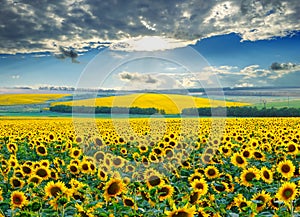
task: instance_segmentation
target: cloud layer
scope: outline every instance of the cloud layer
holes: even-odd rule
[[[82,0],[67,0],[55,1],[47,0],[39,1],[21,0],[17,1],[11,0],[2,0],[0,11],[0,53],[21,53],[51,51],[56,51],[58,46],[73,47],[77,49],[86,49],[97,46],[105,42],[117,42],[121,40],[144,36],[161,36],[188,42],[212,36],[233,33],[241,34],[242,40],[252,40],[269,39],[276,36],[285,36],[290,34],[294,31],[300,30],[300,8],[298,0],[259,0],[239,0],[217,1],[197,0],[183,1],[179,0],[169,1],[132,0],[128,1],[120,0],[106,1]]]

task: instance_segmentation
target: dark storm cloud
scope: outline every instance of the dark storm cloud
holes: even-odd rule
[[[222,1],[192,0],[188,1],[176,0],[172,1],[128,0],[97,1],[93,0],[63,0],[59,1],[43,0],[21,0],[17,1],[7,0],[2,0],[0,10],[0,53],[18,53],[52,51],[56,49],[52,44],[79,49],[86,46],[90,43],[114,42],[132,37],[145,36],[161,36],[188,41],[235,32],[241,35],[243,40],[254,40],[267,39],[277,36],[285,36],[296,30],[300,30],[300,8],[298,0],[281,1],[277,0],[270,1],[266,0],[234,0]]]
[[[271,64],[270,69],[275,71],[280,70],[293,70],[297,68],[299,68],[299,66],[293,63],[281,63],[275,62]]]
[[[78,54],[76,50],[72,48],[67,48],[60,46],[59,48],[59,52],[61,53],[55,54],[56,59],[57,58],[60,59],[71,58],[72,62],[74,63],[78,63],[80,62],[75,59],[78,57]]]
[[[124,81],[139,82],[145,83],[152,84],[158,83],[159,81],[150,75],[148,74],[143,74],[135,72],[122,72],[118,74],[120,75],[119,76],[120,80]]]

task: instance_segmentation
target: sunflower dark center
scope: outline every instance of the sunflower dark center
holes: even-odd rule
[[[169,193],[169,189],[166,187],[164,187],[160,189],[159,192],[160,196],[167,196]]]
[[[253,180],[255,176],[255,174],[251,172],[248,172],[245,177],[246,181],[248,181],[248,182]]]
[[[111,195],[115,195],[120,191],[120,187],[118,183],[116,182],[112,182],[114,183],[111,183],[107,190],[108,194]]]
[[[265,172],[264,170],[263,175],[266,179],[269,179],[270,178],[270,174],[266,171]]]
[[[114,165],[118,166],[119,165],[120,165],[122,161],[118,158],[115,158],[113,161]]]
[[[294,189],[288,188],[283,191],[283,195],[285,199],[289,199],[292,195],[293,194],[293,190]]]
[[[257,158],[262,158],[264,156],[259,152],[254,152],[254,156]]]
[[[78,171],[76,166],[72,165],[70,168],[71,172],[73,172],[73,173]]]
[[[203,189],[204,187],[202,183],[197,183],[195,187],[198,189]]]
[[[250,156],[250,152],[248,151],[244,151],[243,154],[244,157],[249,157]]]
[[[225,190],[226,189],[224,185],[219,185],[215,187],[217,191],[221,191],[220,192]]]
[[[126,206],[131,206],[129,207],[134,206],[134,202],[133,201],[129,199],[125,199],[124,202]]]
[[[172,213],[172,217],[188,217],[189,215],[190,214],[184,211],[179,211],[177,212],[173,214]]]
[[[73,152],[74,156],[78,156],[79,155],[79,151],[77,150],[76,150]]]
[[[82,167],[83,170],[89,170],[89,166],[87,164],[83,164]]]
[[[255,199],[259,201],[260,201],[257,205],[257,207],[262,207],[264,205],[265,199],[263,196],[260,196]]]
[[[101,177],[105,177],[105,173],[103,171],[99,171],[101,172],[99,173]]]
[[[51,188],[50,191],[51,195],[54,197],[59,196],[57,195],[63,191],[59,188],[61,187],[55,186]]]
[[[48,174],[46,170],[44,169],[38,169],[36,173],[36,175],[37,175],[43,178],[47,176]]]
[[[243,158],[239,156],[238,157],[237,155],[236,160],[238,164],[243,164],[244,162]]]
[[[213,169],[209,169],[208,172],[209,175],[212,176],[216,175],[216,171]]]
[[[30,174],[32,170],[31,169],[30,167],[24,166],[22,168],[24,173],[29,174]]]
[[[198,200],[198,197],[199,193],[197,192],[195,192],[191,194],[190,197],[190,203],[193,204]]]
[[[102,141],[98,138],[96,138],[95,141],[96,145],[101,146],[103,145]]]
[[[13,203],[17,205],[20,205],[22,203],[22,199],[18,196],[14,196],[13,199]]]
[[[291,169],[290,166],[285,164],[285,165],[282,166],[282,170],[285,174],[286,173],[290,172]]]
[[[161,181],[159,177],[155,175],[154,175],[150,177],[149,178],[149,182],[151,186],[155,186],[159,185]]]
[[[209,155],[205,155],[204,158],[205,163],[206,162],[210,162],[211,158],[211,156]]]
[[[14,187],[20,187],[21,186],[21,182],[17,179],[14,179],[12,182]]]
[[[290,152],[294,152],[296,149],[295,145],[289,145],[288,148],[289,153]]]
[[[45,148],[43,147],[38,147],[38,152],[42,154],[45,154],[46,152]]]
[[[31,178],[30,182],[35,183],[39,183],[39,179],[36,177],[32,177],[34,178]]]
[[[241,202],[240,205],[241,209],[242,208],[247,206],[247,203],[245,202]]]

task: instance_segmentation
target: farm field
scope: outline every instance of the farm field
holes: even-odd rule
[[[178,118],[158,119],[85,119],[73,120],[69,118],[7,118],[0,118],[0,216],[153,216],[176,217],[211,216],[298,216],[300,210],[299,187],[299,162],[300,118],[280,118],[182,119]],[[223,135],[216,135],[211,133],[223,131]],[[222,128],[223,120],[227,124]],[[215,121],[221,124],[211,124]]]
[[[50,100],[54,100],[70,95],[68,94],[0,94],[0,106],[15,105],[35,104],[39,104],[44,103]]]
[[[179,114],[183,108],[198,107],[202,107],[235,106],[244,106],[249,105],[249,103],[231,102],[225,102],[221,100],[216,100],[205,98],[194,97],[190,96],[173,94],[161,94],[144,93],[140,94],[133,94],[121,96],[114,96],[99,98],[93,98],[89,99],[79,100],[64,102],[55,102],[51,104],[54,105],[84,106],[98,106],[117,107],[115,106],[124,107],[132,107],[149,108],[153,107],[158,109],[162,109],[168,114]]]

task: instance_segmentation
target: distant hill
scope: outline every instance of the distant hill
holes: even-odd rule
[[[250,105],[246,103],[234,102],[226,102],[219,100],[211,100],[207,98],[202,98],[190,96],[175,94],[167,94],[145,93],[140,93],[138,94],[134,94],[119,96],[114,96],[98,98],[94,98],[74,101],[60,102],[56,102],[51,104],[51,106],[59,105],[80,106],[87,106],[91,107],[96,106],[119,107],[130,107],[151,108],[151,107],[159,109],[164,110],[166,114],[177,114],[181,113],[181,110],[185,108],[198,107],[202,107],[235,106],[245,106]]]

